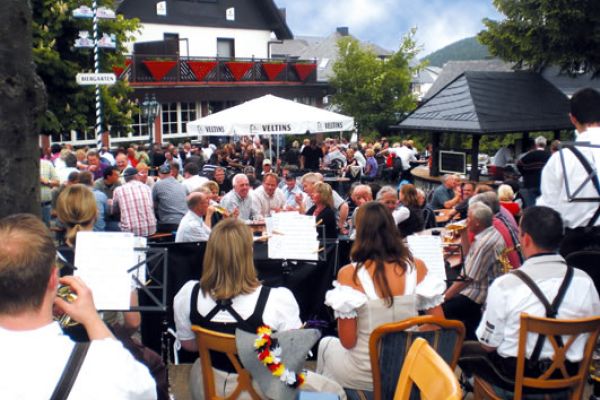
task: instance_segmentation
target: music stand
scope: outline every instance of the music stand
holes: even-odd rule
[[[136,284],[138,289],[140,289],[147,294],[154,304],[149,306],[133,306],[128,309],[118,310],[106,310],[98,309],[99,312],[106,311],[120,311],[124,312],[131,311],[144,311],[165,312],[167,309],[167,287],[168,249],[165,248],[135,247],[134,252],[143,252],[149,255],[139,262],[127,269],[127,274],[139,269],[145,264],[156,263],[152,269],[146,269],[147,278],[147,282],[141,282],[137,276],[132,274],[131,277]],[[72,252],[74,249],[61,249],[57,252],[57,256],[65,266],[75,271],[78,268],[63,254],[65,250]],[[163,278],[156,277],[156,272],[162,264]],[[161,290],[161,300],[153,294],[150,290]]]
[[[134,251],[146,253],[146,258],[128,269],[127,272],[130,273],[138,269],[145,264],[148,266],[153,265],[153,268],[147,268],[146,272],[147,278],[147,282],[141,282],[135,274],[131,276],[138,286],[148,297],[154,304],[152,305],[136,306],[124,311],[144,311],[163,312],[167,311],[167,294],[168,248],[155,247],[144,247],[142,248],[134,248]],[[160,265],[162,265],[162,278],[158,277],[156,273]],[[160,299],[155,296],[152,290],[160,290]]]

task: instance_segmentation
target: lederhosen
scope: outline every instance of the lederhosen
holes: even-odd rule
[[[249,332],[255,333],[258,327],[264,324],[262,318],[269,295],[270,291],[270,287],[262,286],[254,311],[245,321],[235,310],[232,306],[232,299],[216,300],[216,306],[203,317],[198,311],[198,297],[200,289],[199,283],[197,283],[192,290],[190,309],[190,320],[193,325],[197,325],[206,329],[229,334],[235,334],[235,331],[238,327]],[[225,354],[222,353],[210,352],[211,361],[214,368],[231,373],[236,373],[235,369]],[[227,311],[237,322],[215,322],[210,320],[220,311]]]

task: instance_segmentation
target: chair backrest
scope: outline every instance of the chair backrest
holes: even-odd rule
[[[523,313],[521,316],[515,382],[514,399],[518,400],[522,399],[523,387],[543,389],[571,389],[572,399],[580,399],[587,376],[592,355],[600,330],[600,317],[596,317],[583,319],[565,320],[537,317]],[[543,374],[536,378],[524,376],[526,357],[527,336],[531,333],[546,335],[546,340],[552,345],[554,352],[551,365]],[[578,337],[585,334],[589,335],[584,348],[584,353],[577,374],[570,376],[565,365],[567,352]],[[559,346],[556,336],[563,336],[563,346]],[[561,378],[554,378],[558,372]]]
[[[419,316],[401,321],[382,325],[378,327],[372,332],[369,342],[369,348],[374,387],[374,399],[389,399],[393,397],[399,375],[406,355],[413,341],[417,338],[424,338],[452,369],[456,367],[461,348],[464,340],[465,332],[464,325],[459,321],[449,320],[431,316]],[[441,328],[436,330],[419,331],[409,329],[418,327],[420,325],[432,325]],[[419,399],[418,390],[414,390],[410,398]]]
[[[252,378],[249,372],[243,368],[237,356],[237,352],[235,336],[205,329],[198,326],[192,326],[192,330],[195,332],[200,358],[204,391],[204,398],[207,400],[224,400],[237,399],[244,392],[248,392],[252,399],[257,400],[261,398],[252,385]],[[225,397],[217,396],[215,388],[215,384],[210,351],[225,353],[233,365],[238,375],[237,385],[231,394]]]
[[[394,400],[408,400],[410,396],[413,385],[416,385],[420,389],[422,399],[449,400],[462,400],[462,392],[458,380],[452,369],[448,365],[428,343],[424,338],[416,338],[409,350],[403,365],[394,396]]]

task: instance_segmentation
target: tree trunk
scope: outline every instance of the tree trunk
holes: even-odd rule
[[[29,1],[23,0],[4,0],[0,14],[0,87],[0,218],[20,211],[40,215],[39,166],[38,134],[35,124],[35,120],[45,108],[45,94],[43,82],[36,74],[32,56],[32,31],[31,26],[32,16]]]

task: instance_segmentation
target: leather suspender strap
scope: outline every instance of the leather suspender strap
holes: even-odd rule
[[[545,308],[547,318],[556,318],[560,305],[562,302],[572,279],[574,272],[573,268],[567,265],[567,271],[556,296],[551,305],[540,289],[530,277],[521,270],[515,270],[511,272],[521,279],[532,291],[537,298],[541,301]],[[537,362],[539,358],[545,339],[545,335],[539,335],[530,358],[530,361]],[[558,336],[555,338],[559,346],[563,346],[562,338]]]
[[[573,145],[565,145],[565,148],[568,148],[578,159],[590,177],[593,184],[599,196],[600,196],[600,181],[598,177],[597,171],[591,166],[587,158],[582,154],[580,150]],[[600,216],[600,204],[586,226],[588,227],[593,227]]]
[[[76,343],[64,368],[61,376],[50,399],[53,400],[66,400],[68,397],[88,351],[91,342],[79,342]]]

